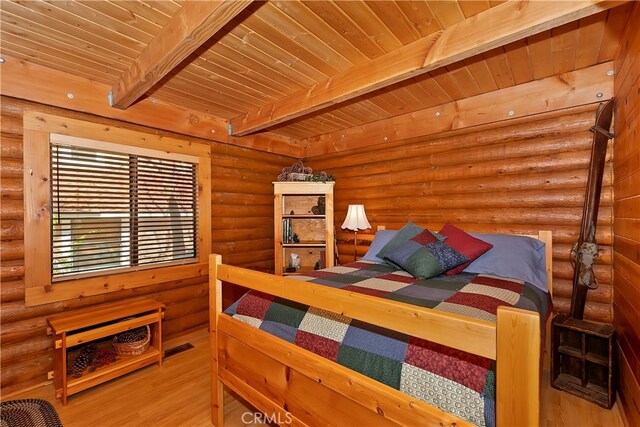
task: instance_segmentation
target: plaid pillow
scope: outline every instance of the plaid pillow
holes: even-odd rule
[[[386,259],[396,264],[416,278],[427,279],[438,275],[470,260],[461,253],[441,242],[434,234],[427,230],[425,230],[402,244],[390,252],[386,257]]]
[[[389,254],[395,251],[408,241],[413,238],[428,230],[413,223],[410,220],[406,225],[401,228],[395,235],[376,255],[378,258],[386,260]],[[437,240],[443,241],[447,238],[435,232],[430,232],[433,237],[434,235]]]

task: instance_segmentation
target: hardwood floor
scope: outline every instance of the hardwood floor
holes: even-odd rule
[[[163,367],[151,366],[70,397],[68,405],[64,407],[54,396],[53,386],[49,385],[17,395],[11,396],[11,399],[37,398],[47,400],[53,403],[65,427],[106,426],[184,426],[195,427],[211,425],[209,417],[210,379],[208,332],[201,330],[166,343],[167,349],[189,341],[195,348],[176,354],[165,359]],[[611,411],[604,410],[596,405],[566,393],[550,388],[548,382],[548,372],[544,376],[541,427],[587,427],[623,427],[617,403]],[[228,393],[225,398],[225,425],[234,427],[263,424],[244,423],[253,419],[251,414],[253,410],[245,403]]]

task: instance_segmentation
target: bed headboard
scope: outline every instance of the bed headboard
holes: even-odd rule
[[[520,235],[537,239],[545,243],[545,262],[548,279],[547,285],[548,287],[549,295],[553,297],[553,270],[552,266],[553,260],[552,233],[552,231],[546,230],[541,230],[536,234],[522,234],[512,233],[515,235]],[[377,230],[385,230],[387,226],[382,226],[378,225]]]

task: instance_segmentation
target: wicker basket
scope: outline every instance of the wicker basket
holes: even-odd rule
[[[151,333],[149,325],[146,325],[147,333],[145,339],[128,343],[119,343],[115,342],[115,337],[113,343],[112,343],[116,353],[119,355],[138,355],[142,354],[149,348],[150,344]]]

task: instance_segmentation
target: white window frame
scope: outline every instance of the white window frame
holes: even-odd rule
[[[204,276],[208,274],[208,256],[211,250],[211,149],[209,144],[180,139],[89,122],[32,111],[24,111],[24,195],[25,217],[24,223],[25,235],[25,301],[27,306],[31,306],[118,291],[193,277]],[[51,212],[50,143],[55,142],[146,156],[188,161],[197,164],[198,208],[197,257],[188,263],[180,262],[176,265],[170,262],[142,268],[133,268],[123,272],[106,271],[101,274],[51,282],[51,237],[50,230]]]

